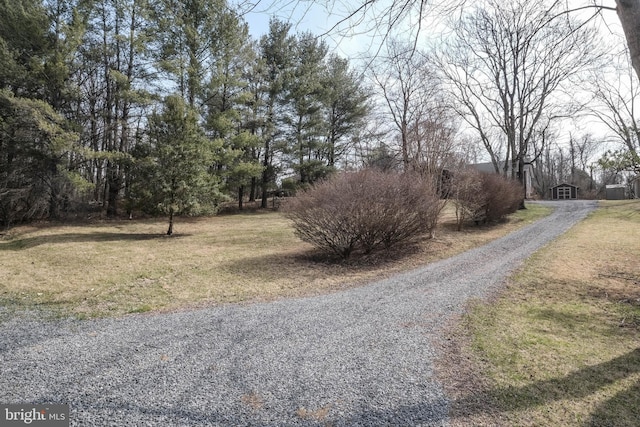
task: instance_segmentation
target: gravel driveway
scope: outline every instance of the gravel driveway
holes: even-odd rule
[[[447,426],[448,399],[433,377],[434,341],[450,316],[460,313],[468,298],[481,297],[497,287],[524,259],[575,224],[596,206],[595,202],[569,201],[553,204],[557,209],[552,215],[506,237],[453,258],[354,289],[326,295],[261,304],[229,305],[199,310],[88,321],[71,320],[44,322],[22,315],[0,324],[0,403],[69,403],[72,425],[93,426],[208,426],[291,426],[295,425],[370,426]]]

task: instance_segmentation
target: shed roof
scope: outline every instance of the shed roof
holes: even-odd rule
[[[552,188],[563,187],[568,187],[579,188],[578,186],[566,183],[561,183],[552,187]]]

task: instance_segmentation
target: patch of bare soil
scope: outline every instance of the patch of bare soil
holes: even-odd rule
[[[456,317],[444,328],[441,341],[433,344],[438,348],[439,356],[434,363],[435,373],[438,380],[442,385],[446,394],[450,399],[449,425],[453,427],[486,426],[507,426],[506,422],[492,403],[490,382],[482,373],[486,370],[483,361],[474,355],[471,349],[471,337],[469,331],[463,327],[460,317]]]

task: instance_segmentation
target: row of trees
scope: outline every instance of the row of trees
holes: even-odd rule
[[[417,39],[403,41],[391,37],[364,73],[357,72],[347,60],[333,54],[321,39],[305,32],[293,34],[289,23],[272,19],[267,35],[253,40],[240,12],[223,0],[22,0],[0,3],[0,223],[57,215],[92,203],[109,216],[136,209],[168,214],[212,211],[223,199],[260,200],[266,208],[268,194],[288,175],[294,187],[313,183],[339,169],[373,166],[437,177],[477,158],[477,145],[491,160],[497,173],[522,180],[525,163],[535,164],[540,191],[566,176],[565,152],[553,152],[554,140],[565,137],[559,129],[568,117],[590,114],[606,124],[623,143],[620,151],[611,151],[598,167],[609,169],[638,169],[639,134],[634,112],[638,79],[631,73],[628,84],[613,85],[608,74],[599,74],[611,60],[592,25],[563,10],[561,1],[489,0],[465,5],[461,14],[454,14],[439,47],[426,51],[417,48]],[[586,173],[586,162],[575,153],[580,137],[570,138],[571,178],[580,165]],[[397,4],[407,4],[393,21],[409,17],[415,2],[394,2],[388,12],[393,15]]]
[[[74,203],[95,202],[109,216],[136,208],[152,212],[195,212],[235,192],[241,202],[247,192],[252,200],[261,196],[266,205],[266,193],[275,187],[277,174],[284,169],[298,174],[301,183],[311,183],[334,170],[361,128],[368,109],[369,94],[347,60],[330,54],[325,43],[308,33],[292,34],[290,24],[273,19],[268,33],[259,40],[250,38],[246,22],[224,0],[154,1],[126,0],[22,0],[0,3],[0,181],[0,222],[6,223],[45,216],[54,217]]]

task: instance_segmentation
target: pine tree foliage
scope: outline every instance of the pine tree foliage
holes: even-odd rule
[[[335,171],[369,112],[366,93],[347,60],[330,55],[323,41],[309,34],[293,34],[291,24],[273,19],[268,33],[259,40],[252,39],[242,16],[225,0],[0,0],[0,88],[3,102],[1,143],[4,195],[10,190],[13,198],[3,197],[3,223],[70,213],[70,206],[113,216],[140,211],[173,215],[215,211],[218,202],[231,195],[241,207],[244,200],[262,199],[262,207],[284,177],[308,184]],[[56,130],[45,130],[39,117],[45,117]],[[59,147],[52,142],[59,141],[56,131],[69,143]],[[34,188],[49,188],[33,199]],[[20,206],[20,200],[39,200]],[[28,138],[38,134],[37,143]]]
[[[215,161],[215,153],[220,149],[220,141],[206,138],[199,125],[195,111],[187,105],[180,96],[174,95],[166,98],[162,112],[152,114],[150,118],[147,155],[141,158],[139,168],[141,176],[145,178],[146,185],[137,184],[140,189],[140,196],[143,205],[168,215],[169,221],[168,235],[173,234],[174,215],[213,213],[224,196],[219,192],[218,182],[215,176],[209,173],[209,168]]]
[[[79,150],[77,134],[69,130],[67,122],[46,103],[42,101],[15,97],[8,90],[0,90],[0,224],[7,226],[14,222],[51,217],[58,217],[61,211],[68,207],[70,192],[82,186],[83,182],[76,172],[65,167],[69,158]]]

